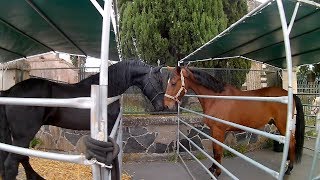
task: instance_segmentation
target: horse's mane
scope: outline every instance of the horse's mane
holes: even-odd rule
[[[218,93],[222,93],[220,92],[224,91],[225,83],[220,81],[219,81],[212,76],[206,72],[202,70],[194,68],[188,68],[192,73],[194,77],[200,85],[201,85],[207,88],[211,89],[216,92]]]
[[[126,61],[121,61],[117,63],[110,66],[109,66],[108,70],[109,76],[116,77],[121,77],[126,73],[123,73],[129,70],[128,68],[131,67],[150,67],[150,65],[144,63],[144,62],[137,60],[124,60]],[[93,81],[95,84],[99,83],[99,73],[92,75],[87,78],[80,81],[79,83],[90,83],[90,85]]]

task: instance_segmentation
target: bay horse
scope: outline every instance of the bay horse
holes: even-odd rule
[[[31,141],[42,125],[51,125],[64,128],[76,130],[90,130],[90,109],[79,109],[73,108],[51,107],[21,106],[13,105],[0,105],[0,142],[17,146],[28,148]],[[149,99],[156,111],[160,111],[164,108],[163,104],[164,92],[162,80],[162,76],[160,71],[161,67],[154,67],[139,61],[122,61],[109,67],[108,76],[108,97],[118,96],[125,92],[130,86],[136,86],[140,88],[145,96]],[[28,79],[18,83],[9,89],[0,93],[2,97],[39,98],[63,98],[90,97],[91,85],[95,84],[99,84],[99,73],[87,78],[75,84],[63,84],[37,78]],[[44,179],[33,170],[29,162],[29,157],[12,153],[2,152],[0,158],[0,173],[4,180],[10,180],[15,179],[18,172],[18,166],[20,162],[25,168],[27,179]],[[112,128],[119,113],[120,107],[119,100],[108,106],[108,133],[110,133]]]
[[[287,96],[287,91],[281,88],[271,87],[248,91],[242,91],[233,86],[217,80],[212,76],[204,71],[198,69],[186,67],[178,67],[174,68],[168,68],[171,72],[170,78],[168,81],[166,92],[164,100],[164,104],[168,109],[176,109],[176,103],[180,103],[181,99],[189,89],[193,90],[197,95],[232,96],[260,96],[264,97],[273,96]],[[235,123],[254,128],[260,128],[269,123],[273,123],[278,129],[281,135],[285,135],[287,118],[287,105],[281,103],[271,102],[236,100],[198,98],[203,110],[204,114],[212,116]],[[294,104],[293,108],[297,109],[295,135],[293,132],[290,138],[289,153],[288,158],[290,161],[286,174],[290,174],[290,172],[293,168],[293,162],[300,162],[303,150],[304,136],[304,113],[300,99],[294,95]],[[226,131],[236,131],[237,129],[231,126],[224,124],[205,118],[204,123],[210,128],[211,136],[219,141],[223,143]],[[221,164],[223,148],[217,144],[213,143],[213,149],[214,159]],[[209,169],[217,178],[221,173],[221,169],[214,164]]]

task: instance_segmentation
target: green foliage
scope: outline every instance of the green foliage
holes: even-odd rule
[[[228,22],[228,26],[229,26],[234,23],[241,18],[246,14],[247,14],[248,9],[247,4],[247,0],[224,0],[223,3],[223,7],[224,11],[227,16]]]
[[[223,11],[223,5],[222,0],[169,0],[165,1],[159,0],[149,1],[141,0],[127,1],[123,0],[120,2],[121,8],[120,12],[121,18],[120,27],[121,47],[123,57],[128,58],[137,57],[155,65],[158,59],[164,62],[168,65],[176,65],[177,61],[193,51],[201,45],[208,41],[220,32],[226,28],[227,22],[227,18]]]
[[[30,148],[35,148],[43,143],[41,139],[37,138],[33,138],[35,139],[32,139],[29,145]]]
[[[246,153],[247,152],[248,152],[247,146],[243,144],[239,144],[235,146],[232,146],[232,148],[242,154]],[[236,155],[227,150],[224,150],[223,153],[223,157],[235,157]]]
[[[199,160],[204,160],[208,158],[203,154],[204,153],[199,152],[196,154],[195,153],[195,157]]]
[[[224,0],[223,3],[223,9],[227,17],[228,21],[228,26],[229,26],[238,20],[246,14],[247,14],[247,1],[245,0]],[[251,67],[251,61],[250,61],[243,59],[238,58],[236,59],[225,60],[213,61],[208,61],[196,63],[195,66],[199,67],[218,68],[225,68],[246,69],[250,69]],[[245,82],[247,71],[229,71],[228,74],[220,74],[221,80],[222,80],[235,86],[239,88],[241,88],[242,84]]]

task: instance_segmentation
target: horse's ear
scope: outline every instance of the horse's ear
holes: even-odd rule
[[[182,68],[181,70],[181,74],[182,73],[184,77],[189,77],[189,73],[186,68]]]

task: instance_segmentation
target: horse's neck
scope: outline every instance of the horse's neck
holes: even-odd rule
[[[114,96],[119,95],[125,92],[129,87],[133,86],[137,86],[142,90],[144,86],[143,77],[148,74],[149,70],[149,66],[144,66],[140,64],[130,63],[132,64],[128,64],[122,68],[119,68],[115,67],[111,70],[114,70],[114,73],[111,73],[111,80],[109,77],[109,85],[113,88],[109,88],[114,92],[109,93],[110,96]]]
[[[141,90],[144,86],[143,77],[144,76],[149,73],[149,67],[138,64],[126,62],[121,62],[109,67],[108,78],[108,96],[110,97],[119,95],[125,92],[129,87],[134,86],[138,86]],[[86,85],[99,84],[99,74],[96,74],[78,83],[78,85]]]

